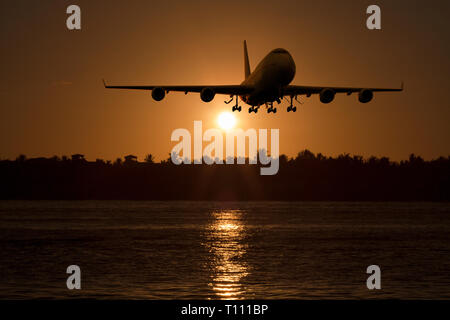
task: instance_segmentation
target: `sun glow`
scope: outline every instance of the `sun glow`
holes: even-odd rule
[[[246,212],[238,210],[213,211],[211,215],[213,219],[207,229],[205,246],[206,245],[211,255],[210,260],[210,274],[211,280],[210,285],[216,299],[234,300],[246,298],[246,287],[243,280],[252,272],[246,260],[247,247],[246,242],[246,228],[245,221]]]
[[[221,112],[223,113],[219,114],[218,119],[217,121],[219,126],[224,130],[228,130],[233,129],[236,123],[236,119],[234,115],[232,113],[228,112]]]

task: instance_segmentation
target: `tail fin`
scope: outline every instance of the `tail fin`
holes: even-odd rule
[[[244,60],[245,74],[245,78],[246,80],[249,76],[251,72],[250,70],[250,66],[249,61],[247,47],[246,40],[244,40]]]

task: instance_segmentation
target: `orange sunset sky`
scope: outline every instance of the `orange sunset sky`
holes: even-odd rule
[[[162,102],[154,102],[149,91],[105,90],[100,79],[104,78],[111,84],[148,85],[155,84],[239,84],[244,76],[242,41],[247,39],[251,69],[272,49],[282,46],[291,53],[296,63],[297,73],[293,83],[299,85],[397,87],[404,81],[406,90],[401,93],[378,93],[370,104],[359,104],[356,96],[337,95],[333,104],[320,104],[318,96],[301,99],[306,103],[295,113],[286,113],[286,101],[275,116],[262,110],[257,114],[245,112],[235,113],[239,128],[280,128],[280,152],[292,156],[304,148],[327,155],[346,153],[368,156],[387,156],[394,160],[406,159],[412,152],[427,159],[450,155],[449,60],[450,53],[448,20],[450,5],[448,1],[376,1],[382,11],[382,31],[371,31],[366,28],[366,8],[374,1],[245,1],[114,1],[52,0],[28,1],[18,0],[1,3],[0,31],[2,42],[0,102],[0,159],[13,159],[22,153],[32,157],[82,153],[90,160],[101,158],[111,160],[129,154],[137,155],[140,161],[150,152],[159,160],[165,159],[175,143],[170,141],[171,132],[178,127],[193,130],[193,120],[202,120],[204,129],[217,127],[217,116],[224,111],[231,111],[231,106],[223,103],[229,97],[219,95],[210,103],[202,102],[198,94],[169,93]],[[66,27],[66,8],[71,4],[80,5],[82,13],[82,31],[69,31]]]

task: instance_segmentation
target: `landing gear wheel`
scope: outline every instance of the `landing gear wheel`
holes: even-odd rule
[[[290,112],[292,110],[293,112],[293,108],[290,106],[287,107],[287,112]]]
[[[274,108],[272,112],[275,113],[277,112],[277,108]]]
[[[234,105],[232,108],[232,112],[233,112],[237,109],[236,108]]]
[[[292,110],[294,112],[296,112],[297,108],[298,107],[293,107]]]
[[[238,108],[239,113],[240,111],[241,113],[242,108],[240,105]]]

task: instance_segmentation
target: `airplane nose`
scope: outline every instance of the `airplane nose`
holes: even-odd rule
[[[286,56],[285,62],[284,65],[284,72],[283,72],[286,76],[286,82],[289,83],[292,81],[295,75],[296,71],[296,66],[294,61],[291,55],[288,53]]]
[[[294,76],[295,75],[296,67],[294,60],[290,54],[288,54],[289,59],[289,63],[291,68],[294,72]]]

